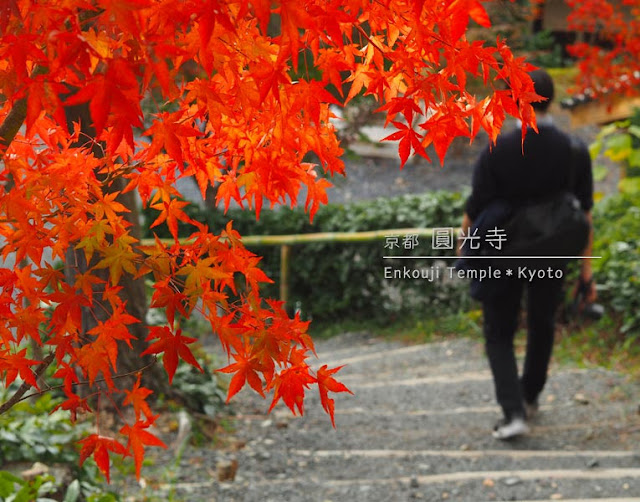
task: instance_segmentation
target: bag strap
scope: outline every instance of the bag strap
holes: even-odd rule
[[[570,152],[569,173],[568,186],[569,192],[573,192],[575,180],[575,174],[577,161],[581,148],[579,141],[573,135],[569,136],[570,144]]]

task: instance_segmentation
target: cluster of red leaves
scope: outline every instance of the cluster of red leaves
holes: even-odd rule
[[[587,90],[594,96],[603,95],[637,95],[640,82],[640,63],[637,56],[640,51],[640,0],[611,1],[607,0],[566,0],[572,10],[568,18],[569,28],[584,33],[583,42],[573,44],[569,49],[572,55],[578,59],[579,76],[578,81],[578,90],[583,92]]]
[[[524,128],[534,120],[530,103],[536,99],[524,62],[515,58],[501,39],[493,46],[467,41],[465,33],[471,21],[487,27],[489,20],[479,0],[280,0],[43,0],[7,0],[0,8],[0,122],[21,99],[27,99],[26,128],[3,153],[0,192],[1,257],[15,259],[15,268],[0,268],[0,375],[7,385],[18,376],[36,388],[33,367],[39,362],[26,359],[23,343],[30,338],[55,354],[55,364],[67,398],[61,406],[74,416],[79,411],[94,411],[95,395],[115,391],[119,352],[131,348],[130,325],[142,321],[131,316],[119,294],[123,275],[153,280],[151,307],[166,310],[168,326],[149,328],[147,354],[161,355],[170,381],[180,359],[199,367],[189,347],[194,340],[173,326],[176,312],[187,317],[198,307],[234,361],[220,371],[232,374],[229,399],[247,383],[259,394],[273,393],[272,407],[281,399],[294,412],[303,412],[305,390],[317,384],[323,406],[333,421],[334,403],[328,393],[349,391],[333,377],[339,368],[311,370],[306,358],[314,349],[304,321],[289,318],[279,302],[260,300],[259,284],[269,280],[258,267],[259,258],[246,250],[231,224],[215,232],[189,219],[174,183],[179,177],[194,176],[204,196],[207,187],[216,186],[217,200],[227,208],[232,200],[259,213],[263,204],[295,204],[302,186],[307,187],[305,205],[311,217],[327,198],[328,183],[317,171],[343,174],[342,152],[333,127],[330,105],[342,106],[361,93],[375,96],[388,121],[399,129],[387,139],[397,140],[403,165],[412,152],[426,157],[425,148],[432,144],[441,159],[455,136],[473,137],[483,128],[494,140],[507,113],[521,118]],[[145,446],[162,444],[147,430],[156,420],[145,400],[151,392],[138,384],[126,393],[124,404],[133,406],[136,420],[121,427],[128,444],[97,433],[82,441],[81,461],[92,455],[108,479],[110,453],[133,456],[138,476]],[[126,180],[123,192],[136,191],[144,205],[159,211],[153,226],[167,224],[175,242],[141,247],[133,236],[113,180]],[[87,103],[95,136],[87,137],[77,123],[68,131],[65,109]],[[83,330],[82,314],[103,309],[111,314],[90,330]],[[488,95],[480,98],[466,90],[468,78],[483,79]],[[186,244],[178,241],[178,221],[192,224],[195,231]],[[64,275],[51,261],[60,260],[76,273]],[[77,393],[79,383],[92,389],[87,398]],[[86,267],[72,261],[82,253]],[[304,77],[312,67],[319,79]],[[299,55],[304,55],[305,67],[298,68]],[[317,164],[306,162],[311,153]]]

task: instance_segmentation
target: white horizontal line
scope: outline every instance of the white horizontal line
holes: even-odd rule
[[[580,458],[584,457],[591,458],[624,458],[637,456],[637,451],[611,450],[578,450],[574,451],[564,450],[458,450],[384,450],[377,449],[361,450],[315,450],[301,449],[299,450],[290,450],[289,453],[307,457],[324,458],[344,457],[349,458],[356,457],[389,459],[387,458],[424,457],[438,456],[450,458],[483,458],[487,456],[504,457],[515,459],[529,459],[538,457],[549,458]]]
[[[596,469],[540,469],[524,470],[456,472],[430,475],[423,475],[411,477],[405,476],[386,478],[334,479],[305,478],[304,483],[312,481],[324,488],[357,485],[392,485],[398,483],[404,483],[408,484],[414,480],[420,485],[425,485],[452,482],[459,482],[484,480],[488,478],[493,480],[517,477],[524,481],[544,479],[571,479],[580,480],[638,478],[640,474],[640,468],[622,468]],[[266,480],[254,482],[254,486],[283,485],[301,483],[301,478],[290,478],[281,480]]]
[[[596,429],[601,430],[603,429],[612,430],[620,429],[620,421],[612,421],[575,423],[551,425],[535,425],[527,436],[531,438],[536,437],[547,437],[550,432],[556,433],[564,431],[573,432],[581,431],[585,430],[592,431]],[[416,441],[421,441],[425,439],[425,435],[429,433],[414,429],[410,431],[405,431],[403,435],[404,439],[412,438]],[[351,423],[340,423],[337,428],[344,431],[355,428],[361,434],[365,426],[360,423],[353,424]],[[474,434],[480,433],[484,428],[480,426],[474,426],[473,430],[466,426],[462,429],[459,425],[455,431],[456,434],[461,433],[463,429],[467,432],[471,432]],[[375,432],[380,436],[386,435],[386,432]],[[375,434],[369,431],[370,434]]]
[[[491,379],[491,374],[488,369],[482,371],[466,372],[462,372],[455,375],[438,375],[421,377],[417,377],[399,380],[358,382],[349,383],[347,378],[347,385],[353,389],[374,388],[398,386],[418,386],[428,384],[436,384],[441,383],[445,384],[489,380]]]
[[[470,382],[487,380],[491,379],[491,374],[488,368],[474,371],[460,372],[454,374],[432,375],[393,380],[376,380],[374,376],[367,381],[359,381],[351,382],[347,372],[343,377],[347,386],[354,388],[374,388],[396,386],[417,386],[426,384],[451,383]],[[580,368],[564,370],[560,373],[565,374],[581,374],[587,370]]]
[[[340,357],[324,360],[323,359],[322,364],[326,364],[330,366],[342,365],[382,358],[387,358],[394,355],[408,354],[416,352],[424,352],[426,355],[430,353],[430,346],[426,344],[420,344],[390,349],[386,349],[374,352],[348,357]],[[335,352],[330,355],[335,355]]]
[[[367,409],[362,407],[342,408],[336,408],[335,415],[366,415],[374,417],[401,416],[439,416],[454,415],[495,413],[499,409],[497,405],[467,407],[461,406],[443,409],[421,409],[405,411],[393,410]],[[573,402],[568,404],[550,405],[541,405],[540,411],[547,411],[555,409],[574,406]],[[349,388],[354,385],[348,384]]]

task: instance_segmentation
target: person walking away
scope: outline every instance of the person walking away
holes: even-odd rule
[[[514,273],[472,289],[472,295],[482,302],[485,348],[493,378],[497,401],[504,415],[493,430],[493,437],[504,440],[528,433],[527,420],[532,418],[538,408],[539,396],[545,385],[553,346],[556,311],[562,299],[563,278],[538,278],[520,278]],[[487,147],[478,158],[473,169],[472,191],[467,201],[462,224],[462,235],[468,235],[474,221],[495,201],[504,200],[515,210],[526,201],[534,201],[566,188],[575,194],[590,223],[593,203],[593,182],[590,156],[587,148],[581,141],[576,152],[572,152],[571,137],[556,127],[548,110],[554,96],[554,84],[549,74],[541,69],[530,73],[537,94],[547,99],[532,104],[536,113],[538,133],[529,127],[523,144],[520,128],[500,135],[492,148]],[[521,376],[519,376],[513,345],[523,294],[526,290],[527,337],[526,352]],[[594,302],[596,294],[591,275],[590,259],[581,259],[581,280],[590,285],[586,301]],[[592,230],[584,256],[591,255]],[[564,277],[564,264],[560,273]],[[572,178],[574,186],[568,186]]]

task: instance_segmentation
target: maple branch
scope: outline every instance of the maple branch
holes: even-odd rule
[[[391,62],[394,62],[394,60],[390,58],[386,52],[376,43],[375,43],[365,31],[359,23],[355,27],[367,40],[371,45],[381,53],[383,57]]]
[[[24,395],[32,386],[28,382],[23,382],[22,384],[12,397],[0,406],[0,415],[3,414],[19,402],[32,396],[34,394]],[[42,362],[36,370],[34,374],[36,382],[39,379],[47,368],[53,361],[55,357],[55,352],[51,352]],[[51,389],[47,389],[38,393],[46,392]]]
[[[152,361],[148,364],[140,368],[124,373],[115,375],[110,378],[113,380],[129,377],[147,371],[157,363],[157,356],[154,356]],[[64,388],[65,384],[61,384],[46,389],[23,396],[16,400],[12,405],[24,400],[41,395],[47,392]],[[88,380],[83,381],[72,384],[75,386],[88,385],[92,383]],[[106,378],[94,379],[93,383],[102,383],[106,381]],[[4,404],[0,408],[0,414],[7,410],[3,410]],[[28,383],[26,387],[30,387]]]
[[[16,101],[4,121],[0,126],[0,159],[4,158],[4,154],[22,126],[26,118],[27,112],[27,98],[23,98]]]
[[[4,153],[15,137],[26,119],[27,113],[27,98],[25,97],[14,102],[13,106],[11,110],[0,127],[0,160],[4,157]],[[31,76],[33,77],[45,74],[48,70],[44,67],[40,66],[36,66],[33,70]]]

